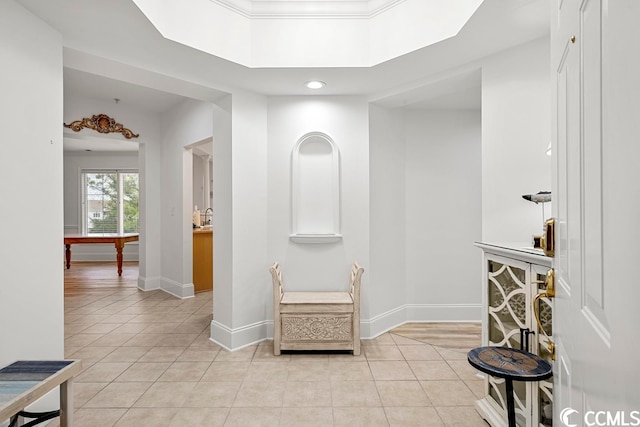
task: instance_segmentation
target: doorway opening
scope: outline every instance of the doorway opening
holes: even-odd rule
[[[185,199],[190,197],[193,208],[192,222],[193,230],[191,251],[192,259],[192,279],[195,293],[213,291],[214,248],[213,229],[214,220],[212,183],[213,169],[213,163],[212,159],[213,147],[212,137],[187,146],[187,153],[191,158],[191,180],[185,175],[185,180],[191,183],[191,191],[185,191]]]

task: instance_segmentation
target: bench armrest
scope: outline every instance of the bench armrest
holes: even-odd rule
[[[350,281],[349,292],[352,298],[353,302],[359,306],[360,299],[360,295],[361,279],[364,269],[355,261],[351,268],[350,277]]]
[[[273,290],[274,304],[279,304],[283,296],[282,279],[282,274],[280,268],[279,262],[275,262],[269,269],[272,276]]]

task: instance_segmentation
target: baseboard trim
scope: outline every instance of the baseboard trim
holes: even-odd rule
[[[182,299],[194,297],[194,287],[193,283],[182,284],[166,278],[161,279],[160,289],[170,294]]]
[[[273,321],[263,321],[237,328],[232,329],[212,319],[210,330],[210,340],[229,351],[236,351],[263,341],[267,339],[267,334],[268,330],[273,328]]]
[[[149,278],[148,277],[138,276],[138,289],[143,291],[147,291],[156,290],[161,288],[161,277],[158,276]]]
[[[479,304],[407,304],[386,312],[367,320],[361,320],[361,337],[364,339],[372,339],[406,323],[414,322],[418,323],[437,322],[474,322],[481,321],[482,311],[482,306]]]
[[[373,339],[395,328],[411,322],[421,323],[438,322],[480,322],[482,309],[480,304],[407,304],[378,315],[370,319],[361,319],[361,339]],[[273,320],[267,320],[237,328],[231,328],[212,319],[210,330],[210,340],[229,351],[235,351],[260,342],[273,337]]]
[[[376,316],[370,319],[361,319],[361,339],[372,339],[386,332],[407,322],[406,306],[401,306]]]
[[[407,322],[472,322],[481,321],[482,317],[482,304],[407,304]]]

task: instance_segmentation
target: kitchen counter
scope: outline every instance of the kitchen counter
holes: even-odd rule
[[[212,227],[203,227],[201,228],[194,228],[193,231],[194,234],[207,233],[212,233]]]

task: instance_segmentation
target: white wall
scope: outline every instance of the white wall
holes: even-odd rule
[[[269,287],[264,285],[267,274],[267,198],[267,153],[268,149],[267,136],[267,102],[264,96],[247,93],[234,93],[233,98],[232,134],[233,138],[232,153],[232,170],[233,252],[233,301],[232,324],[234,331],[233,346],[265,338],[266,324],[261,323],[267,318],[267,312],[271,312],[268,295]]]
[[[356,259],[365,267],[362,292],[362,337],[374,336],[408,320],[477,320],[480,315],[480,293],[477,283],[481,268],[473,242],[481,237],[481,198],[480,111],[451,112],[390,110],[350,97],[270,97],[269,101],[268,200],[268,255],[282,264],[285,286],[289,290],[345,289],[349,264]],[[329,244],[304,244],[291,242],[288,237],[291,230],[291,150],[302,135],[314,131],[324,132],[332,138],[341,151],[342,242]],[[265,285],[270,280],[265,272]]]
[[[81,170],[86,169],[133,169],[138,170],[138,152],[100,152],[66,151],[64,155],[64,227],[65,233],[80,233],[82,228],[81,215]],[[94,245],[84,244],[72,246],[72,261],[115,261],[116,253],[112,245]],[[133,242],[125,245],[123,256],[125,261],[135,261],[139,260],[138,247],[138,242]]]
[[[233,229],[232,190],[232,98],[229,94],[213,106],[213,143],[212,152],[213,168],[212,181],[213,203],[212,207],[214,212],[213,222],[214,256],[213,318],[210,331],[211,338],[231,349],[231,344],[233,289]]]
[[[269,97],[268,134],[268,255],[270,263],[277,261],[282,265],[284,285],[287,290],[347,290],[350,265],[357,260],[365,269],[362,291],[362,317],[368,318],[368,306],[367,271],[370,265],[369,260],[369,144],[368,105],[362,97]],[[289,238],[291,231],[291,156],[293,148],[301,137],[309,132],[322,132],[332,138],[340,153],[341,184],[341,230],[343,237],[340,242],[323,244],[309,244],[292,242]],[[261,278],[267,287],[270,277],[266,268],[262,273]],[[269,309],[269,319],[273,315]]]
[[[480,112],[476,110],[463,111],[410,110],[405,113],[405,146],[406,214],[405,226],[406,240],[406,296],[408,320],[479,320],[481,297],[479,282],[481,268],[479,251],[472,244],[481,237],[481,147]]]
[[[139,160],[140,198],[139,212],[140,216],[139,267],[138,288],[144,290],[157,289],[161,287],[161,248],[162,242],[161,215],[162,211],[161,207],[162,189],[161,185],[162,167],[161,157],[162,149],[159,139],[150,141],[140,144],[138,160]]]
[[[63,266],[60,255],[63,244],[63,211],[62,126],[63,116],[62,39],[60,35],[13,1],[0,1],[0,56],[2,60],[0,71],[0,115],[3,125],[3,140],[0,167],[3,178],[0,183],[3,207],[1,233],[5,243],[0,249],[0,367],[19,359],[63,359]],[[36,409],[53,409],[59,406],[55,392],[49,397],[38,403]],[[38,224],[31,228],[25,224]]]
[[[370,55],[369,30],[370,25],[368,20],[347,18],[333,19],[306,17],[302,19],[280,18],[256,19],[251,22],[251,55],[250,62],[243,64],[253,67],[317,67],[368,66],[372,64]]]
[[[238,92],[220,102],[214,109],[213,165],[214,221],[214,318],[211,324],[211,339],[227,348],[235,349],[266,338],[268,329],[267,316],[272,310],[269,298],[267,248],[267,102],[265,97],[248,93]]]
[[[199,142],[212,137],[213,110],[211,103],[192,100],[187,100],[161,115],[161,125],[162,164],[159,184],[162,188],[161,203],[161,225],[157,232],[161,234],[161,289],[180,297],[193,296],[192,269],[192,215],[193,211],[192,178],[192,157],[191,150],[186,150],[185,146]]]
[[[368,276],[367,289],[369,309],[368,319],[362,324],[362,336],[375,336],[407,320],[404,308],[406,303],[405,220],[406,209],[405,186],[405,147],[404,118],[402,110],[385,108],[372,104],[369,107],[369,125],[370,139],[369,143],[370,229],[370,261],[366,272]]]
[[[407,320],[475,320],[479,318],[480,292],[477,283],[480,267],[473,241],[479,239],[481,228],[481,196],[480,115],[478,111],[449,112],[389,110],[369,104],[359,97],[269,97],[268,115],[265,123],[263,98],[244,94],[219,110],[219,124],[228,120],[228,110],[233,110],[232,145],[227,135],[214,136],[214,178],[216,254],[213,339],[232,349],[269,336],[264,320],[272,318],[270,278],[266,269],[275,260],[283,266],[285,288],[289,290],[346,290],[350,264],[357,259],[365,268],[362,292],[363,337],[374,336]],[[291,156],[293,148],[301,136],[314,131],[328,134],[340,150],[342,241],[328,244],[305,244],[291,242]],[[220,183],[231,180],[231,194],[225,197]],[[218,268],[223,257],[232,268],[226,272]],[[260,128],[268,130],[268,145],[261,139]],[[232,171],[219,163],[225,156],[232,165]],[[233,228],[233,235],[226,236],[225,227]],[[226,260],[228,248],[234,254]]]
[[[550,138],[550,105],[549,40],[545,38],[501,53],[483,60],[482,79],[482,240],[489,242],[530,242],[533,234],[542,234],[542,206],[522,199],[522,195],[551,190],[551,157],[545,154]],[[546,206],[546,216],[551,217],[551,206]]]
[[[479,253],[472,243],[481,236],[481,115],[479,110],[392,110],[371,104],[370,109],[371,262],[370,317],[363,325],[363,332],[368,325],[371,337],[407,321],[462,321],[479,319],[481,298],[478,282],[481,272]]]

